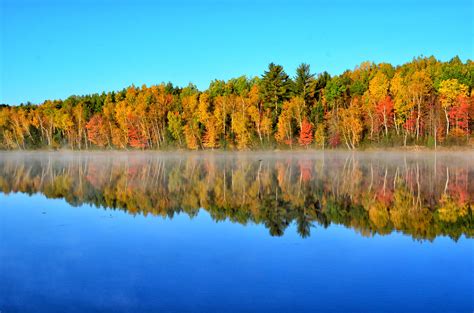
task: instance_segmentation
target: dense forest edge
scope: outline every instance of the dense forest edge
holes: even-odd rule
[[[422,146],[430,148],[458,146],[474,147],[474,111],[474,64],[471,59],[463,62],[456,56],[446,63],[431,57],[417,57],[410,62],[397,66],[385,63],[364,62],[358,66],[339,75],[332,76],[325,72],[315,75],[309,65],[302,63],[292,79],[281,66],[271,63],[261,77],[248,78],[243,76],[226,81],[212,80],[207,90],[201,91],[192,83],[182,89],[170,83],[137,87],[133,85],[120,91],[80,96],[71,96],[64,100],[47,100],[38,105],[29,103],[16,106],[0,105],[0,149],[11,150],[40,149],[137,149],[141,150],[188,149],[192,150],[211,149],[246,150],[252,149],[339,148],[353,149]]]

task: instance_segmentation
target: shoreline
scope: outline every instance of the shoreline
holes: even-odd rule
[[[379,153],[383,152],[392,153],[407,153],[411,154],[422,153],[474,153],[474,147],[468,146],[463,146],[430,148],[422,146],[410,146],[406,147],[393,147],[381,148],[371,147],[363,149],[357,149],[353,150],[345,149],[318,149],[314,148],[304,149],[258,149],[252,150],[210,149],[200,150],[178,149],[149,150],[123,149],[93,149],[83,150],[61,149],[37,149],[15,150],[0,150],[0,154],[38,154],[42,153],[55,154],[110,154],[176,154],[176,153],[193,155],[206,154],[232,154],[239,155],[264,153],[265,154],[306,154],[315,153],[319,154],[324,153],[342,153],[346,154],[353,153]]]

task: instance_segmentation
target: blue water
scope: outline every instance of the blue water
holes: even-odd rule
[[[384,236],[365,237],[353,229],[335,225],[326,228],[316,225],[306,239],[298,235],[294,224],[290,225],[282,237],[272,237],[263,225],[232,223],[228,221],[214,222],[203,209],[194,219],[180,213],[172,219],[129,214],[122,211],[107,210],[86,205],[72,207],[62,199],[48,199],[38,194],[31,196],[17,193],[8,195],[0,194],[0,309],[2,313],[25,312],[386,312],[474,312],[474,278],[473,241],[462,236],[458,241],[441,236],[431,241],[416,241],[409,236],[394,232]]]

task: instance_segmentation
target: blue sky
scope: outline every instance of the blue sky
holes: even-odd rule
[[[268,0],[258,1],[205,0],[199,1],[142,1],[82,0],[68,1],[0,0],[1,39],[0,44],[0,103],[17,104],[28,101],[39,103],[47,99],[65,98],[72,94],[84,94],[121,89],[130,85],[155,84],[169,81],[182,86],[192,82],[204,90],[212,79],[227,79],[243,75],[253,76],[262,74],[269,62],[281,63],[291,77],[300,62],[309,63],[316,74],[325,70],[334,75],[367,60],[400,64],[420,55],[433,55],[442,60],[448,60],[456,54],[463,60],[473,57],[473,0],[417,1],[272,1]]]

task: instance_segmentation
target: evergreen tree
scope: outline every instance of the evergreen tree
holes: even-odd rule
[[[275,65],[274,63],[270,63],[267,70],[262,77],[261,84],[260,88],[263,101],[266,108],[270,108],[272,111],[272,117],[273,125],[276,125],[277,120],[282,108],[282,103],[286,100],[290,98],[290,93],[292,82],[288,75],[286,73],[281,65]]]
[[[303,63],[296,69],[296,75],[294,81],[294,90],[295,94],[301,96],[304,100],[305,106],[309,100],[311,89],[311,85],[314,81],[314,75],[310,71],[310,67],[307,63]]]

